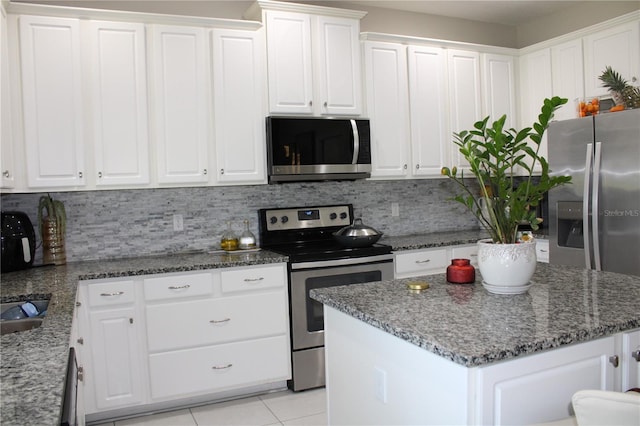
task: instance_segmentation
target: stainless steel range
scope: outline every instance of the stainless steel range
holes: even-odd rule
[[[332,233],[353,222],[353,205],[341,205],[263,209],[259,210],[259,223],[261,247],[288,256],[292,359],[292,378],[287,385],[294,391],[325,386],[324,358],[324,334],[323,305],[308,297],[311,289],[392,279],[394,271],[391,247],[377,243],[367,247],[346,248],[333,239]]]

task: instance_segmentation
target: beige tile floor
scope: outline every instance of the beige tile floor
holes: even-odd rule
[[[251,426],[272,425],[295,426],[314,426],[327,424],[325,388],[300,392],[283,391],[254,397],[196,407],[101,424],[98,426],[145,426],[149,425],[168,426]]]

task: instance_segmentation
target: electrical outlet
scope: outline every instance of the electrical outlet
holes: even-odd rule
[[[173,227],[174,231],[178,232],[179,231],[183,231],[183,216],[179,214],[174,214],[173,217]]]
[[[387,403],[387,375],[386,371],[378,367],[374,367],[374,385],[375,389],[374,390],[376,398],[383,403]]]
[[[399,203],[395,202],[394,202],[392,204],[391,202],[391,207],[392,217],[399,217]]]

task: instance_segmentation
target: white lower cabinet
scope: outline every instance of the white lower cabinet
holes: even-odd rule
[[[627,390],[616,384],[625,371],[615,364],[615,356],[619,357],[624,346],[619,343],[620,338],[640,338],[640,329],[581,343],[576,343],[477,367],[467,367],[423,349],[332,308],[325,307],[325,347],[327,358],[327,378],[328,418],[329,424],[451,424],[488,425],[522,425],[553,421],[569,417],[572,395],[580,389]],[[365,405],[367,410],[357,409]]]
[[[470,259],[472,265],[477,267],[477,254],[478,248],[477,244],[469,244],[435,248],[401,251],[395,253],[395,278],[406,278],[415,276],[439,274],[446,272],[447,266],[451,264],[451,259],[458,258],[465,258]]]
[[[502,362],[477,369],[476,392],[478,404],[476,408],[476,418],[479,424],[512,425],[556,420],[567,417],[571,414],[569,408],[572,395],[578,390],[589,389],[614,390],[614,377],[616,369],[608,358],[617,352],[612,336],[606,338]],[[535,394],[535,404],[531,398]]]
[[[288,357],[283,355],[282,349],[288,345],[288,336],[281,335],[261,339],[154,354],[149,356],[149,366],[151,385],[151,399],[159,399],[173,397],[182,397],[199,392],[207,392],[270,382],[288,378],[290,369]]]
[[[79,335],[82,342],[85,374],[84,394],[86,413],[91,414],[97,412],[140,404],[144,401],[144,382],[146,378],[143,367],[143,348],[141,335],[143,331],[140,316],[136,307],[135,282],[125,278],[124,280],[97,280],[79,284]]]
[[[150,411],[162,404],[162,408],[180,405],[180,400],[195,397],[216,400],[216,393],[234,391],[240,396],[244,388],[282,383],[291,377],[286,263],[188,272],[149,275],[122,279],[84,281],[79,286],[79,322],[78,339],[82,340],[83,363],[85,367],[85,398],[90,421],[107,419],[119,415]]]

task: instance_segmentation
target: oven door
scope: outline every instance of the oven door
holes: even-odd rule
[[[324,345],[324,336],[323,305],[309,297],[309,293],[311,289],[387,280],[393,279],[394,270],[393,263],[393,254],[368,257],[315,262],[295,263],[291,264],[291,287],[290,291],[292,324],[292,350],[297,350],[315,347],[320,347]]]

